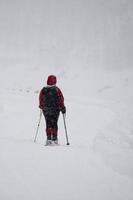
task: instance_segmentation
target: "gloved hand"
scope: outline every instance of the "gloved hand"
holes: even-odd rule
[[[61,110],[62,114],[65,114],[66,112],[66,107],[64,106]]]
[[[38,108],[43,109],[43,106],[41,105],[38,106],[40,107]]]

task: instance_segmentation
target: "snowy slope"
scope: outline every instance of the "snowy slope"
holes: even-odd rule
[[[133,156],[133,95],[132,90],[133,86],[132,53],[132,35],[133,29],[132,24],[133,20],[132,15],[132,1],[122,1],[118,0],[107,1],[103,0],[99,1],[84,0],[72,1],[49,0],[41,1],[32,0],[17,1],[13,0],[12,2],[8,1],[0,1],[0,104],[0,200],[54,200],[89,200],[133,200]],[[67,110],[66,122],[71,146],[66,146],[66,141],[62,115],[60,115],[59,124],[59,138],[60,146],[46,147],[44,146],[46,138],[45,133],[45,123],[43,117],[42,119],[36,144],[33,142],[39,117],[38,100],[38,92],[44,85],[49,74],[55,74],[58,79],[58,84],[64,93]]]
[[[69,137],[71,146],[66,146],[65,136],[62,117],[60,115],[59,128],[59,139],[61,146],[53,147],[44,147],[46,137],[44,133],[45,127],[44,119],[42,120],[36,145],[33,141],[37,125],[39,115],[38,104],[38,95],[33,88],[29,90],[10,89],[6,88],[0,90],[1,95],[0,106],[1,113],[0,116],[1,121],[0,148],[1,177],[0,182],[0,195],[2,200],[33,199],[82,199],[109,199],[124,200],[133,198],[132,186],[133,182],[133,162],[132,155],[133,151],[132,122],[133,117],[132,112],[132,105],[130,89],[132,88],[132,76],[131,72],[118,72],[107,74],[103,69],[102,74],[108,78],[101,79],[101,85],[97,84],[94,89],[94,94],[89,96],[89,90],[87,95],[75,93],[71,94],[71,83],[68,84],[69,93],[63,90],[66,98],[67,114],[67,124]],[[115,81],[116,74],[118,83],[113,87],[112,85]],[[79,82],[78,78],[74,80]],[[88,74],[90,73],[86,70]],[[96,80],[98,80],[99,75]]]

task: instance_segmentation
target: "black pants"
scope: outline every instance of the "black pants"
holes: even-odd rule
[[[56,140],[57,139],[58,131],[58,121],[60,112],[59,109],[51,108],[43,110],[44,118],[45,116],[46,126],[46,130],[47,138],[50,139]]]

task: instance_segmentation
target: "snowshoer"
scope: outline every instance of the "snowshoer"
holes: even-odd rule
[[[66,112],[66,108],[64,104],[64,98],[62,93],[60,89],[56,86],[57,80],[56,76],[52,75],[49,75],[47,81],[47,86],[43,87],[40,92],[39,97],[39,108],[42,109],[44,117],[45,117],[46,125],[46,137],[47,135],[46,145],[52,144],[53,143],[58,144],[58,120],[60,112],[61,111],[64,115]]]

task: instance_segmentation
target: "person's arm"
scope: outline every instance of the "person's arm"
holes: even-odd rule
[[[40,92],[39,97],[39,108],[42,109],[44,108],[44,95],[43,88]]]
[[[66,113],[66,108],[64,104],[64,97],[60,89],[58,87],[58,94],[60,102],[59,102],[61,110],[62,113]]]

